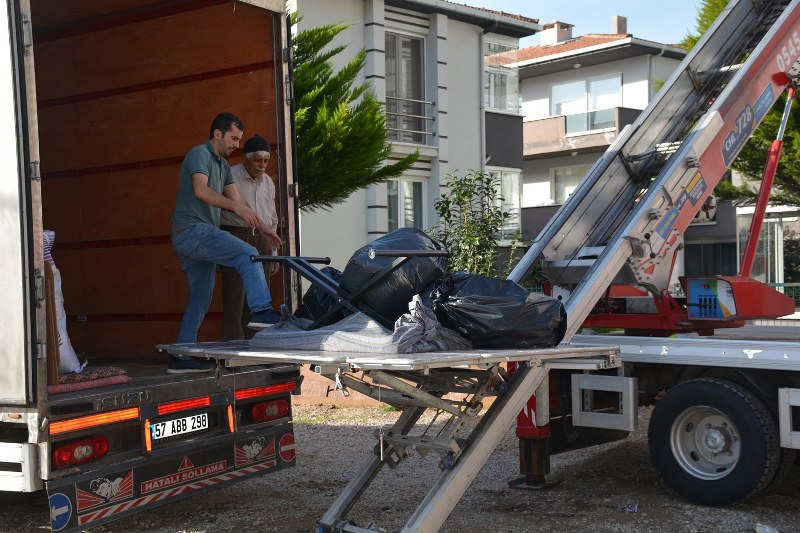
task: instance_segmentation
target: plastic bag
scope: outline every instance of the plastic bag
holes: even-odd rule
[[[336,299],[315,285],[312,285],[306,292],[302,299],[302,304],[295,314],[296,317],[301,318],[308,319],[313,321],[325,315],[331,309],[337,305]],[[334,267],[326,266],[320,271],[336,282],[340,280],[342,273]],[[347,310],[343,308],[340,311],[331,316],[329,322],[337,322],[343,318]]]
[[[376,311],[389,322],[393,322],[408,310],[408,305],[414,295],[421,293],[424,287],[444,275],[447,263],[445,257],[414,257],[361,295],[358,299]],[[393,257],[379,257],[371,260],[368,255],[370,249],[381,250],[412,250],[416,251],[443,250],[443,245],[419,229],[413,228],[400,228],[372,242],[358,250],[350,259],[341,275],[340,286],[351,294],[362,288],[397,259]]]
[[[563,338],[567,327],[566,313],[560,301],[541,294],[531,293],[512,281],[461,272],[457,272],[438,280],[426,289],[423,301],[432,308],[441,324],[460,333],[473,342],[475,347],[488,348],[543,348],[557,346]]]
[[[66,315],[61,285],[61,275],[52,258],[51,251],[55,237],[55,233],[51,230],[44,230],[43,235],[44,260],[51,264],[54,278],[54,304],[55,306],[58,337],[59,359],[59,373],[80,373],[87,364],[81,364],[71,343],[67,331]]]

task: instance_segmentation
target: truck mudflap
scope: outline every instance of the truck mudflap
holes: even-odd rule
[[[52,480],[46,483],[49,500],[51,527],[52,531],[67,532],[78,531],[218,488],[240,480],[295,465],[295,442],[291,423],[238,435],[225,442],[190,449],[157,458],[153,457],[107,467],[103,469]]]

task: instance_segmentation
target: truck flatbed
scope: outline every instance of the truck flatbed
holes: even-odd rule
[[[302,350],[268,350],[250,346],[248,341],[229,341],[186,344],[161,344],[157,348],[171,353],[197,357],[215,358],[226,361],[227,366],[279,363],[317,365],[333,365],[354,370],[408,370],[423,371],[434,368],[463,367],[474,365],[487,367],[500,362],[526,362],[566,360],[595,357],[599,355],[614,355],[617,351],[614,346],[581,346],[565,344],[550,348],[464,350],[402,354],[388,354]]]
[[[402,529],[407,532],[433,532],[439,529],[531,396],[541,386],[546,386],[550,369],[572,369],[580,372],[618,368],[617,348],[613,346],[580,346],[564,344],[552,348],[499,350],[470,350],[391,355],[321,351],[268,350],[249,347],[247,341],[232,341],[222,343],[208,343],[159,345],[159,349],[172,353],[223,360],[228,367],[244,364],[287,363],[311,365],[315,371],[335,381],[337,388],[356,390],[380,401],[398,407],[403,413],[390,429],[376,432],[377,444],[369,453],[362,467],[319,521],[319,532],[365,532],[379,530],[356,526],[346,519],[347,514],[385,464],[394,468],[414,450],[421,454],[433,451],[441,455],[441,474]],[[443,414],[447,422],[433,434],[411,432],[426,409],[433,409],[437,416]],[[463,434],[467,417],[482,417],[468,436]],[[509,376],[500,364],[510,362],[522,363],[513,376]],[[489,396],[498,396],[484,413],[483,399]]]

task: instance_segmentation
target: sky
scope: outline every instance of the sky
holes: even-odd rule
[[[684,37],[695,29],[697,12],[702,0],[670,0],[664,1],[642,0],[571,0],[567,1],[545,0],[450,0],[457,3],[520,15],[539,20],[540,25],[556,20],[574,25],[573,37],[590,33],[610,33],[612,16],[619,15],[627,18],[628,32],[639,38],[666,44],[674,44],[682,41]],[[522,47],[538,44],[538,35],[521,41]]]

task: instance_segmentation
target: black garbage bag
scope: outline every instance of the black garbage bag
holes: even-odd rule
[[[299,318],[305,318],[313,321],[323,316],[334,307],[338,305],[336,299],[325,292],[316,285],[312,285],[306,292],[302,299],[302,304],[294,315]],[[320,270],[335,282],[340,280],[342,273],[334,267],[326,266]],[[330,317],[329,322],[335,322],[344,318],[346,309],[342,308],[339,311]]]
[[[376,311],[385,319],[392,323],[408,310],[408,305],[414,295],[420,294],[425,286],[444,275],[447,266],[446,257],[414,257],[387,277],[362,294],[358,299]],[[421,230],[414,228],[400,228],[371,242],[354,253],[342,273],[340,280],[340,286],[351,294],[360,289],[395,261],[394,257],[377,257],[371,260],[368,255],[370,249],[385,251],[394,250],[408,250],[421,251],[444,250],[443,245]]]
[[[457,272],[436,281],[427,288],[423,296],[423,302],[433,309],[441,324],[460,333],[471,341],[475,347],[490,348],[543,348],[557,346],[564,337],[567,325],[566,313],[561,301],[541,294],[531,293],[512,281],[461,272]]]

